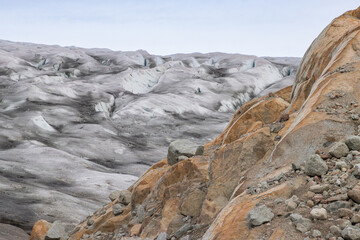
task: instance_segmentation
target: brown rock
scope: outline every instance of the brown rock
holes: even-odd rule
[[[356,185],[352,190],[348,191],[347,195],[349,195],[347,196],[355,202],[358,203],[360,203],[360,185]]]
[[[136,224],[131,228],[130,232],[130,236],[139,236],[141,230],[141,226],[143,225],[140,224]]]
[[[338,209],[337,213],[339,217],[347,217],[351,218],[353,215],[353,211],[349,209],[345,208],[342,208]]]
[[[354,224],[360,223],[360,214],[356,214],[352,216],[354,217],[351,218],[351,223]]]
[[[181,213],[186,216],[190,216],[195,217],[200,215],[202,205],[206,195],[204,192],[199,189],[195,189],[195,190],[190,192],[188,196],[184,199],[182,205],[181,203],[180,209]]]
[[[285,113],[280,116],[280,120],[278,121],[283,122],[288,121],[290,117],[288,113]]]
[[[31,233],[30,240],[44,240],[45,238],[45,236],[51,225],[51,223],[50,223],[45,220],[38,220],[34,225]]]

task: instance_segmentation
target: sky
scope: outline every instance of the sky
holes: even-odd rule
[[[28,42],[92,48],[107,48],[124,51],[143,49],[152,54],[166,55],[175,53],[208,52],[220,52],[250,54],[260,56],[285,56],[302,57],[311,43],[332,20],[346,11],[357,8],[360,4],[359,0],[182,0],[76,0],[0,0],[0,39],[21,42]]]

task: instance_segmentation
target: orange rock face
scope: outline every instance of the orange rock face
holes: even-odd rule
[[[294,176],[290,179],[276,179],[274,184],[261,189],[263,183],[290,171],[292,163],[302,162],[317,151],[325,150],[332,143],[341,139],[345,136],[357,133],[358,121],[351,118],[352,114],[360,114],[359,104],[360,99],[360,9],[348,12],[335,19],[315,40],[305,54],[293,86],[251,101],[245,104],[234,114],[233,118],[223,133],[213,141],[205,145],[205,155],[191,158],[170,166],[165,159],[154,165],[128,190],[132,192],[131,202],[120,216],[113,216],[112,209],[114,203],[110,203],[92,217],[94,225],[90,228],[85,221],[73,231],[70,239],[79,239],[85,234],[91,235],[98,231],[115,234],[123,233],[127,236],[137,236],[154,239],[163,231],[169,235],[180,234],[178,230],[187,224],[194,226],[189,232],[196,239],[201,238],[205,240],[226,239],[258,239],[265,236],[269,239],[304,239],[304,235],[289,226],[280,209],[270,224],[252,228],[247,224],[246,217],[248,213],[257,203],[264,202],[271,205],[275,198],[288,198],[295,193],[305,196],[306,176]]]
[[[38,220],[34,225],[31,233],[30,240],[44,240],[45,238],[45,236],[51,225],[50,223],[44,220]]]

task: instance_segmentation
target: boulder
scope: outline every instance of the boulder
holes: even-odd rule
[[[62,240],[67,239],[67,235],[65,225],[63,222],[59,221],[54,221],[56,222],[52,223],[49,229],[46,234],[45,239],[46,240]]]
[[[168,162],[169,165],[173,165],[177,163],[179,161],[178,157],[182,156],[191,157],[197,155],[202,155],[204,151],[204,147],[196,144],[186,139],[180,139],[172,142],[169,147],[167,156]]]
[[[29,240],[29,236],[23,229],[16,227],[12,225],[0,223],[0,239],[3,240]],[[42,238],[30,238],[30,240],[44,240],[44,236],[43,234]]]
[[[33,227],[32,230],[30,238],[30,240],[44,240],[47,232],[49,229],[51,225],[50,223],[45,220],[40,220],[36,222]]]
[[[333,145],[329,151],[329,153],[333,156],[337,158],[345,157],[349,153],[349,149],[347,145],[343,142],[336,142],[334,146]]]
[[[157,236],[156,240],[167,240],[169,236],[168,236],[166,232],[162,232]]]
[[[345,142],[349,149],[352,150],[360,151],[360,136],[350,136],[346,138]]]
[[[348,191],[348,193],[347,193],[349,198],[353,200],[355,202],[359,204],[360,202],[360,185],[356,185],[352,190]]]
[[[326,220],[327,218],[327,213],[326,209],[322,208],[316,208],[311,210],[310,214],[313,219],[322,220]]]
[[[328,170],[328,167],[325,161],[323,161],[321,157],[319,155],[315,154],[316,155],[312,155],[309,159],[308,158],[305,164],[305,173],[309,176],[320,176],[326,174]]]
[[[273,219],[274,215],[271,210],[264,205],[262,205],[256,207],[249,212],[247,216],[247,221],[253,226],[258,226],[271,221]]]
[[[124,206],[121,204],[115,204],[113,207],[113,213],[116,217],[117,216],[123,213],[124,209]]]
[[[341,234],[344,239],[347,240],[360,240],[360,229],[356,227],[350,226],[348,226],[344,228]]]

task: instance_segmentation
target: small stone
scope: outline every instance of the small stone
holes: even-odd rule
[[[348,191],[347,195],[349,195],[347,196],[355,202],[359,204],[360,202],[360,185],[356,185],[352,190]]]
[[[315,205],[313,201],[312,200],[308,200],[306,203],[307,206],[311,208]]]
[[[340,170],[347,167],[347,166],[346,162],[342,161],[338,161],[340,162],[336,162],[335,165],[336,169],[340,169]]]
[[[311,220],[306,218],[302,218],[302,220],[296,224],[296,229],[302,233],[308,232],[311,228],[312,227]]]
[[[187,223],[184,225],[174,233],[174,237],[177,238],[179,238],[184,235],[187,231],[191,230],[192,227],[190,223]]]
[[[296,162],[292,163],[292,168],[294,171],[302,169],[301,168],[301,164],[299,162]]]
[[[113,201],[118,198],[119,194],[120,194],[120,190],[116,190],[116,191],[111,192],[109,196],[109,198],[112,202]]]
[[[360,223],[360,214],[356,214],[352,216],[354,217],[351,218],[351,223],[354,224]]]
[[[132,194],[129,190],[124,190],[120,191],[118,199],[118,202],[122,204],[127,205],[131,202],[131,198]]]
[[[322,220],[326,220],[327,218],[327,213],[326,209],[322,208],[316,208],[311,210],[310,214],[313,219]]]
[[[339,217],[347,217],[351,218],[353,215],[353,211],[347,208],[339,208],[337,212]]]
[[[167,233],[163,232],[161,233],[160,233],[156,239],[157,240],[167,240],[169,236],[168,235]]]
[[[359,120],[359,114],[351,114],[351,119],[354,120]]]
[[[249,212],[247,216],[247,221],[253,226],[258,226],[264,223],[270,222],[273,219],[274,215],[271,210],[264,205],[262,205],[256,207],[250,211]]]
[[[330,148],[329,153],[333,156],[337,158],[345,157],[349,153],[349,149],[345,143],[343,142],[336,142],[335,145]]]
[[[94,224],[94,220],[90,218],[87,220],[87,225],[90,226]]]
[[[350,202],[346,201],[338,201],[331,203],[325,208],[330,212],[334,212],[341,208],[350,208],[351,206]]]
[[[308,159],[307,160],[305,164],[305,171],[306,175],[311,176],[319,176],[324,175],[327,173],[328,169],[328,167],[325,161],[324,162],[320,156],[316,154],[317,155],[313,155]]]
[[[332,225],[329,229],[331,233],[335,236],[340,236],[341,234],[341,230],[338,226]]]
[[[274,202],[275,204],[279,204],[283,202],[283,199],[279,198],[275,199]]]
[[[299,214],[295,213],[294,213],[290,215],[290,220],[295,223],[297,223],[302,220],[303,217]]]
[[[360,229],[358,228],[353,227],[351,226],[347,226],[342,232],[342,237],[347,240],[360,240]]]
[[[319,230],[314,229],[312,233],[312,237],[317,238],[317,237],[321,237],[322,234],[321,233]]]
[[[116,217],[117,216],[123,213],[124,207],[122,204],[115,204],[113,207],[113,213]]]
[[[287,211],[292,211],[296,209],[297,208],[297,204],[293,201],[288,201],[286,205],[287,205]]]
[[[345,142],[349,149],[352,150],[360,151],[360,137],[358,136],[350,136],[346,138]]]
[[[340,229],[344,230],[343,229],[348,226],[352,226],[351,222],[349,221],[351,220],[345,219],[338,219],[333,223],[336,224]]]
[[[329,189],[329,185],[328,184],[320,185],[316,184],[318,185],[314,185],[309,188],[309,190],[315,193],[321,193],[328,190]]]
[[[355,164],[353,174],[356,178],[360,178],[360,164]]]

